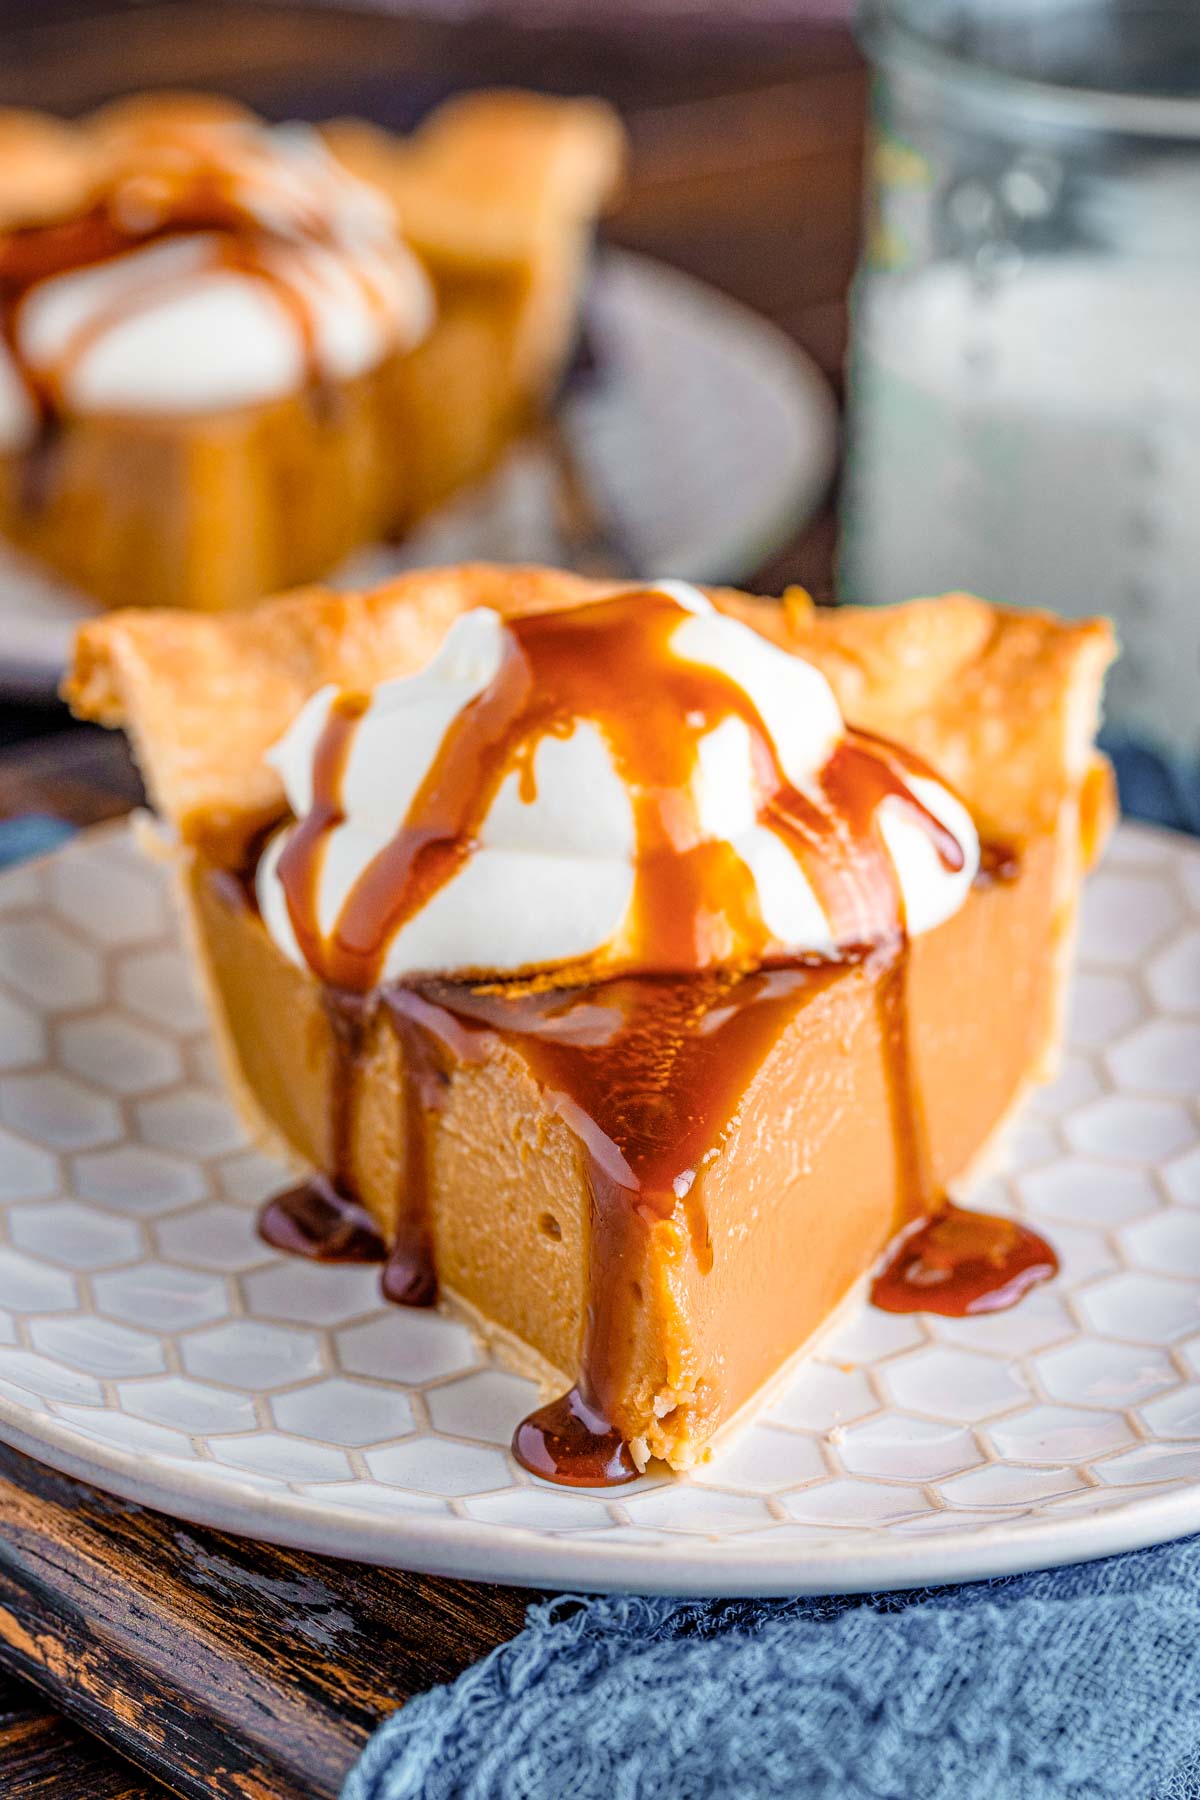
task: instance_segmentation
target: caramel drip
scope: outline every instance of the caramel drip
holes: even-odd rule
[[[622,1485],[638,1478],[639,1471],[621,1434],[588,1403],[578,1387],[539,1408],[518,1425],[511,1444],[517,1460],[532,1473],[559,1485],[593,1487]]]
[[[504,780],[515,774],[524,797],[534,789],[533,756],[546,737],[568,737],[580,720],[598,727],[633,805],[636,841],[635,888],[627,927],[631,963],[656,973],[763,964],[787,953],[772,938],[762,918],[755,879],[731,845],[701,838],[691,794],[701,739],[731,718],[746,727],[761,795],[760,819],[798,858],[827,912],[837,942],[858,942],[876,934],[880,917],[902,926],[898,885],[879,827],[878,810],[883,801],[898,802],[927,831],[946,867],[961,868],[963,852],[955,839],[912,791],[905,777],[930,772],[896,746],[852,732],[828,761],[812,797],[790,784],[765,724],[746,691],[725,672],[675,656],[670,641],[684,619],[677,601],[659,592],[631,590],[586,607],[508,619],[502,665],[487,688],[459,710],[397,833],[364,869],[347,897],[332,932],[321,934],[307,859],[282,858],[279,871],[296,935],[313,970],[331,984],[363,992],[379,982],[388,945],[399,931],[464,866]],[[300,826],[306,845],[321,840],[341,819],[339,776],[316,789],[319,823]],[[329,728],[340,752],[345,721],[335,712]]]
[[[418,994],[400,988],[381,997],[397,1040],[401,1116],[398,1138],[402,1147],[392,1240],[386,1253],[381,1281],[382,1296],[397,1304],[426,1308],[436,1303],[438,1290],[429,1217],[427,1145],[431,1121],[447,1084],[435,1036],[422,1029],[424,1009]],[[329,1082],[329,1149],[333,1188],[340,1197],[356,1193],[356,1177],[353,1162],[355,1108],[367,1029],[377,1010],[373,999],[326,988],[324,996],[334,1053]]]
[[[430,1124],[449,1082],[441,1035],[424,1027],[429,1008],[413,990],[393,989],[379,996],[397,1039],[401,1117],[398,1137],[402,1150],[392,1238],[389,1246],[356,1196],[354,1157],[355,1113],[368,1028],[378,1012],[375,999],[326,989],[322,994],[330,1030],[331,1061],[328,1073],[327,1171],[268,1200],[259,1212],[259,1234],[276,1249],[322,1261],[382,1261],[381,1289],[384,1297],[397,1304],[427,1308],[437,1302],[438,1289],[430,1224],[427,1149]]]
[[[819,775],[821,802],[816,802],[786,782],[770,803],[768,814],[777,834],[792,845],[825,912],[837,943],[868,942],[877,935],[879,919],[891,920],[898,934],[904,929],[903,898],[895,869],[879,827],[880,809],[886,802],[898,806],[928,834],[946,871],[957,872],[964,866],[964,851],[954,835],[909,786],[911,776],[939,779],[919,758],[884,739],[852,728],[838,745]]]
[[[323,943],[318,914],[320,876],[329,834],[345,820],[342,808],[342,782],[357,725],[367,705],[366,696],[342,694],[336,698],[316,748],[313,769],[312,804],[308,813],[293,829],[279,860],[277,872],[286,894],[291,922],[302,955],[314,970],[320,966]]]
[[[932,1216],[917,1220],[898,1240],[871,1289],[872,1304],[891,1312],[923,1311],[961,1318],[1013,1306],[1029,1288],[1055,1276],[1059,1261],[1049,1243],[1017,1220],[965,1210],[946,1200]]]
[[[986,840],[981,842],[979,867],[976,877],[976,885],[982,887],[1010,884],[1017,879],[1021,868],[1020,854],[1012,844]]]
[[[11,300],[43,280],[108,261],[146,239],[136,238],[118,224],[103,201],[77,217],[51,224],[26,228],[0,235],[0,291]]]
[[[258,1229],[262,1238],[275,1249],[315,1260],[337,1262],[384,1262],[387,1247],[370,1216],[361,1205],[343,1195],[324,1175],[316,1175],[270,1199],[259,1212]]]
[[[441,1109],[450,1078],[444,1044],[436,1031],[429,1029],[429,1006],[415,990],[398,988],[384,991],[383,998],[398,1044],[402,1075],[400,1084],[404,1154],[395,1233],[382,1280],[383,1296],[394,1303],[419,1307],[433,1306],[438,1297],[430,1203],[429,1142],[431,1123]]]
[[[276,1249],[318,1260],[370,1262],[384,1261],[387,1253],[383,1239],[370,1215],[355,1196],[353,1153],[355,1086],[370,1010],[362,998],[325,990],[322,996],[330,1031],[329,1107],[327,1123],[326,1170],[268,1200],[259,1212],[258,1233]],[[244,904],[237,889],[223,884],[219,890],[228,905]]]
[[[347,1195],[355,1193],[356,1184],[353,1164],[356,1080],[370,1019],[370,1004],[361,997],[326,989],[322,996],[330,1030],[331,1061],[329,1087],[328,1145],[329,1173],[337,1191]]]
[[[58,473],[62,428],[60,420],[48,409],[39,393],[34,392],[32,396],[37,416],[34,436],[22,453],[17,470],[16,497],[20,508],[28,515],[35,515],[48,505],[53,495]]]
[[[912,1063],[907,998],[910,949],[906,938],[901,935],[889,949],[875,954],[878,967],[875,1003],[895,1156],[898,1226],[905,1226],[940,1204],[931,1174],[923,1109]]]

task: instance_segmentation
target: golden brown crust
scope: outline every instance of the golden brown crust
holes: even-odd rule
[[[114,162],[128,155],[130,146],[182,128],[257,121],[252,113],[223,97],[200,93],[165,91],[135,95],[111,103],[82,120],[72,122],[32,110],[0,109],[0,232],[47,225],[74,217],[87,208],[102,189]]]
[[[309,695],[327,682],[358,689],[413,670],[428,660],[455,616],[481,604],[511,615],[586,602],[614,592],[618,586],[552,570],[478,565],[415,572],[368,593],[334,594],[318,588],[288,595],[236,616],[200,617],[163,611],[123,611],[83,626],[63,693],[78,715],[129,730],[154,802],[185,837],[219,855],[232,854],[282,809],[282,789],[262,757]],[[1045,614],[1004,610],[962,593],[891,607],[818,610],[796,592],[780,604],[726,590],[709,590],[716,604],[824,669],[850,722],[889,736],[915,750],[959,790],[985,831],[1016,840],[1055,828],[1065,795],[1078,796],[1094,762],[1092,745],[1103,673],[1113,654],[1113,635],[1105,622],[1067,623]]]
[[[75,214],[86,206],[99,170],[95,148],[79,129],[41,113],[16,109],[0,109],[0,230],[12,230],[49,223]]]
[[[260,122],[252,111],[227,97],[201,91],[163,89],[128,95],[107,104],[89,114],[81,123],[83,132],[104,143],[123,145],[167,131],[213,126],[256,124]]]
[[[790,648],[818,662],[832,683],[845,716],[855,724],[893,738],[918,752],[962,795],[984,828],[1016,837],[1053,829],[1065,790],[1077,791],[1091,767],[1103,676],[1116,651],[1112,629],[1105,620],[1066,621],[1044,612],[1001,608],[962,592],[886,608],[848,607],[825,613],[795,602],[789,604]]]
[[[548,242],[574,223],[590,223],[612,195],[623,169],[626,139],[618,117],[605,103],[588,99],[564,101],[528,93],[498,90],[460,96],[442,105],[406,140],[357,119],[333,120],[321,130],[333,153],[351,170],[390,194],[403,234],[432,265],[461,271],[516,269],[537,260]]]

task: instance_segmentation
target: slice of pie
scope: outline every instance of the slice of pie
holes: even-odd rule
[[[228,102],[204,96],[147,95],[112,105],[75,126],[34,114],[0,111],[0,533],[102,601],[227,610],[324,573],[359,545],[401,536],[422,513],[483,473],[550,397],[573,341],[578,295],[595,219],[619,174],[623,141],[618,121],[601,103],[486,92],[447,104],[406,140],[348,121],[327,128],[271,127]]]
[[[578,1484],[628,1479],[653,1455],[684,1468],[771,1382],[872,1267],[878,1304],[962,1312],[1006,1304],[1055,1268],[1052,1249],[1019,1225],[963,1212],[946,1201],[1027,1087],[1051,1066],[1079,884],[1112,812],[1107,772],[1092,743],[1111,632],[953,595],[892,608],[819,612],[798,592],[781,604],[669,582],[637,592],[549,571],[474,567],[423,572],[366,595],[297,594],[238,617],[115,614],[82,630],[66,693],[80,715],[127,727],[171,839],[234,1090],[264,1138],[314,1173],[266,1208],[267,1237],[310,1255],[386,1257],[384,1292],[403,1303],[456,1305],[555,1398],[517,1432],[516,1453],[536,1473]]]

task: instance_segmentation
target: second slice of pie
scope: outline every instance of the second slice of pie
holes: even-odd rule
[[[515,1452],[535,1473],[574,1484],[628,1480],[654,1455],[684,1468],[763,1391],[891,1245],[874,1290],[880,1305],[964,1312],[1004,1305],[1053,1271],[1053,1250],[1017,1224],[963,1213],[946,1201],[1026,1088],[1051,1066],[1079,882],[1106,824],[1109,784],[1092,742],[1110,632],[952,595],[892,609],[816,613],[801,595],[779,604],[669,582],[634,590],[547,571],[474,568],[425,572],[362,596],[300,595],[227,620],[121,613],[82,631],[67,692],[77,712],[129,729],[156,806],[173,827],[179,871],[234,1088],[264,1137],[314,1172],[266,1210],[266,1235],[306,1254],[386,1257],[384,1291],[400,1303],[456,1305],[554,1397],[517,1432]]]
[[[272,126],[217,96],[149,94],[119,102],[78,123],[0,110],[0,534],[105,604],[171,604],[213,611],[243,607],[280,588],[322,576],[356,548],[402,536],[421,515],[485,472],[548,402],[574,341],[576,312],[595,220],[619,175],[622,128],[604,104],[504,92],[466,96],[439,108],[407,139],[349,120],[328,127]]]

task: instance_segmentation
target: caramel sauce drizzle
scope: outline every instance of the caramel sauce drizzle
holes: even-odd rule
[[[898,921],[899,892],[876,816],[884,799],[898,803],[926,829],[947,869],[962,868],[962,848],[907,784],[906,775],[931,773],[907,752],[861,733],[851,733],[828,761],[814,795],[803,794],[788,780],[765,724],[744,688],[718,669],[673,655],[670,639],[686,615],[676,601],[659,592],[633,590],[585,607],[509,619],[497,676],[453,720],[397,834],[362,871],[327,936],[318,926],[319,863],[329,834],[343,820],[340,800],[346,716],[361,717],[365,701],[344,695],[335,702],[327,730],[337,754],[318,752],[313,808],[294,830],[278,867],[293,928],[307,962],[328,984],[361,992],[379,984],[388,943],[467,862],[502,784],[515,770],[525,796],[535,789],[534,756],[544,738],[569,736],[578,720],[597,725],[632,801],[637,849],[629,959],[638,967],[662,973],[763,964],[784,955],[763,922],[754,877],[730,845],[701,838],[690,797],[700,739],[732,717],[749,733],[762,799],[760,818],[796,855],[824,907],[837,942],[857,942],[876,934],[880,917]]]
[[[871,1302],[882,1310],[902,1313],[924,1311],[960,1318],[1004,1309],[1015,1304],[1031,1287],[1052,1277],[1059,1270],[1056,1254],[1044,1238],[1017,1220],[965,1209],[945,1199],[932,1215],[916,1219],[901,1235],[871,1286]]]
[[[342,820],[342,779],[365,698],[347,694],[336,699],[314,761],[314,806],[294,829],[278,866],[294,930],[336,1013],[357,1022],[381,1006],[397,1034],[403,1070],[404,1194],[384,1291],[402,1303],[428,1305],[436,1298],[428,1183],[428,1133],[456,1065],[479,1059],[497,1037],[517,1050],[584,1150],[591,1200],[588,1298],[578,1381],[566,1396],[538,1410],[517,1429],[513,1452],[531,1472],[566,1485],[611,1485],[636,1478],[637,1467],[612,1422],[627,1381],[646,1233],[675,1220],[701,1273],[713,1262],[703,1199],[704,1172],[735,1114],[748,1077],[784,1024],[829,984],[859,968],[874,983],[897,1167],[897,1251],[872,1292],[882,1307],[969,1311],[1006,1304],[1054,1270],[1053,1252],[1022,1227],[959,1212],[934,1188],[910,1052],[906,997],[908,950],[898,878],[877,827],[881,802],[896,801],[926,830],[947,869],[961,868],[962,849],[907,784],[928,769],[891,743],[851,731],[807,794],[788,783],[767,730],[744,691],[717,670],[673,657],[669,641],[682,609],[661,593],[629,593],[571,612],[510,620],[509,645],[497,677],[455,719],[396,836],[364,871],[328,935],[318,925],[319,874],[329,835]],[[389,940],[464,864],[503,780],[515,769],[526,797],[535,789],[534,752],[545,736],[568,734],[580,717],[597,724],[633,800],[638,852],[631,935],[642,974],[547,991],[426,981],[379,985]],[[800,860],[839,941],[851,946],[832,959],[779,955],[763,922],[752,877],[728,846],[700,843],[686,800],[700,736],[733,715],[748,727],[763,795],[760,817]],[[332,1087],[332,1187],[352,1206],[347,1127],[357,1066],[356,1026],[334,1033],[340,1047]],[[716,968],[733,953],[764,966]],[[307,1221],[314,1209],[308,1196],[290,1203]],[[621,704],[613,700],[613,669],[621,669]]]
[[[294,830],[279,859],[278,874],[286,894],[291,921],[301,953],[315,972],[321,968],[322,940],[318,923],[319,886],[325,851],[331,833],[344,822],[342,795],[343,777],[358,725],[367,707],[366,695],[342,694],[335,699],[314,753],[312,801],[310,811]]]
[[[446,1046],[444,1031],[437,1031],[437,1013],[415,989],[395,988],[384,991],[383,998],[396,1037],[401,1071],[401,1105],[403,1109],[404,1176],[399,1213],[381,1285],[384,1297],[394,1303],[420,1307],[433,1306],[439,1297],[430,1213],[429,1138],[431,1125],[442,1106],[449,1082],[454,1045]]]
[[[736,1113],[747,1079],[789,1018],[846,971],[853,957],[746,974],[714,972],[683,977],[632,976],[578,989],[517,995],[425,988],[456,1024],[481,1026],[513,1047],[531,1070],[550,1105],[572,1129],[585,1154],[590,1201],[588,1297],[577,1384],[567,1395],[538,1410],[518,1428],[513,1449],[531,1472],[572,1485],[606,1485],[635,1478],[638,1470],[611,1425],[620,1395],[627,1389],[633,1345],[629,1321],[636,1316],[648,1234],[673,1220],[702,1275],[714,1260],[703,1199],[704,1168],[719,1152],[721,1135]]]
[[[275,1249],[323,1262],[384,1262],[387,1254],[383,1239],[366,1209],[343,1193],[326,1175],[318,1174],[276,1195],[263,1206],[258,1217],[258,1230],[263,1239]]]

